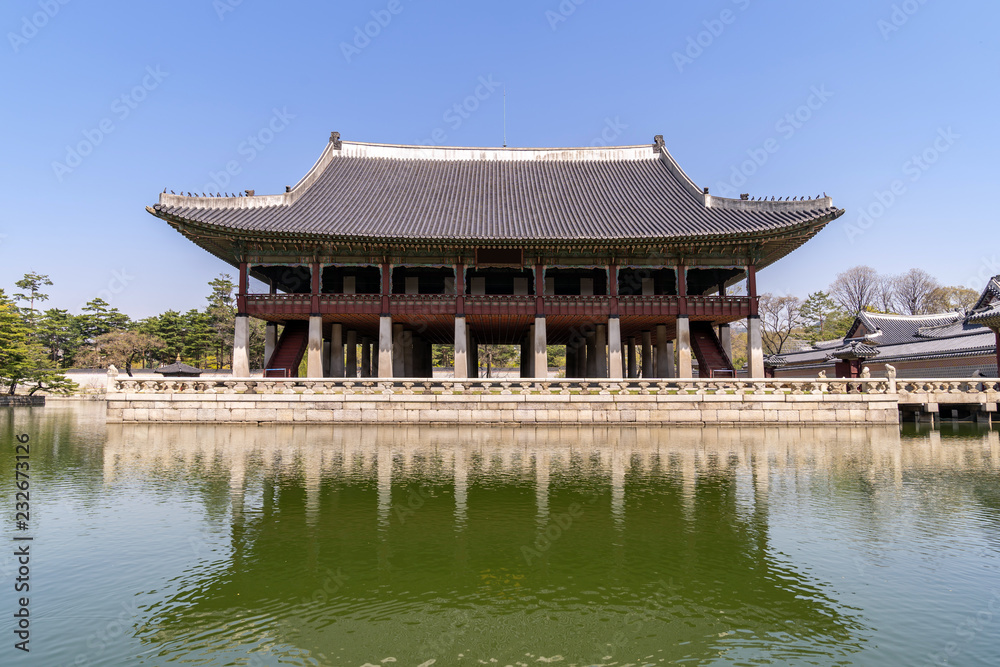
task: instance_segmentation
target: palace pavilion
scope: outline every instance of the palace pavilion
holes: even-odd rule
[[[312,170],[282,194],[163,195],[148,211],[239,271],[233,366],[234,377],[249,377],[249,317],[267,321],[265,375],[296,376],[304,358],[306,377],[431,377],[433,344],[454,345],[455,378],[477,377],[479,345],[520,344],[522,377],[547,377],[547,345],[566,345],[566,378],[681,377],[733,376],[730,323],[747,320],[749,377],[765,377],[756,273],[804,244],[843,212],[826,196],[786,201],[720,198],[696,186],[669,154],[660,135],[647,145],[604,148],[463,148],[390,145],[344,141],[335,132]],[[251,276],[269,287],[256,294],[249,291]]]

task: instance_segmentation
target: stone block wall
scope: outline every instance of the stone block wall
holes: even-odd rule
[[[900,423],[897,398],[894,394],[650,394],[624,393],[614,394],[391,394],[309,394],[303,393],[255,394],[114,393],[107,396],[107,421],[113,423],[169,422],[180,423],[284,423],[578,425],[582,424],[699,425],[733,424],[742,425],[781,424],[860,425]]]

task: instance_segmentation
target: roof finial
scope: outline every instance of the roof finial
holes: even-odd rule
[[[654,150],[661,152],[665,151],[665,144],[663,135],[654,135],[654,142],[653,146]]]
[[[330,141],[333,145],[335,150],[340,150],[342,147],[341,136],[339,132],[333,131],[335,132],[331,132]]]

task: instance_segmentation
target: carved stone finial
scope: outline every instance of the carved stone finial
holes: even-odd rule
[[[870,367],[866,366],[862,368],[861,376],[859,377],[863,378],[868,379],[866,378],[871,378],[871,374]]]
[[[892,380],[896,378],[897,374],[896,368],[890,364],[886,364],[885,367],[888,379]]]
[[[118,374],[118,369],[112,364],[108,366],[107,375],[111,377],[116,377]]]
[[[654,142],[653,146],[654,150],[658,150],[662,151],[665,147],[665,144],[663,135],[655,135]]]
[[[335,132],[331,132],[330,141],[334,145],[334,149],[339,150],[342,148],[341,136],[339,132],[333,131]]]
[[[821,370],[818,374],[818,378],[821,379],[826,379],[827,375],[825,370]]]

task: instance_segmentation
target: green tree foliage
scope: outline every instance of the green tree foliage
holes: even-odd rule
[[[479,346],[479,362],[480,368],[485,370],[485,377],[493,377],[495,372],[499,369],[508,368],[519,357],[519,347],[512,345],[503,345],[485,344]]]
[[[165,345],[164,341],[153,335],[132,330],[117,330],[100,335],[88,349],[81,354],[81,362],[90,367],[106,367],[112,364],[123,369],[131,377],[134,362],[138,359],[145,359],[155,352],[164,349]]]
[[[64,365],[73,359],[79,347],[75,317],[66,310],[56,309],[49,309],[44,312],[38,323],[36,331],[36,338],[47,350],[49,360],[58,366]]]
[[[14,284],[23,291],[13,295],[17,301],[23,301],[28,303],[28,307],[21,309],[29,328],[33,331],[37,323],[38,315],[35,305],[36,302],[40,303],[48,300],[49,296],[41,292],[42,287],[54,285],[48,275],[31,272],[24,275],[23,279]]]
[[[95,298],[85,304],[82,309],[83,313],[75,318],[76,332],[81,344],[85,345],[92,344],[99,336],[113,331],[125,329],[132,325],[129,317],[100,298]]]
[[[49,350],[36,339],[35,333],[29,324],[30,320],[7,298],[4,292],[0,289],[0,383],[9,395],[15,394],[19,385],[34,385],[29,391],[30,395],[42,390],[54,393],[72,391],[76,386],[56,370],[55,364],[49,357]]]
[[[803,337],[807,342],[814,343],[818,341],[831,340],[843,337],[853,323],[854,317],[841,308],[837,302],[832,299],[829,293],[822,291],[818,291],[810,294],[802,304],[799,313],[803,327]]]
[[[454,364],[454,345],[434,345],[432,354],[433,364],[437,368],[452,368]]]
[[[208,283],[211,291],[207,298],[208,304],[206,309],[211,325],[216,332],[215,349],[217,362],[215,368],[221,368],[225,366],[227,357],[231,357],[235,324],[236,308],[236,300],[234,294],[236,289],[236,285],[228,274],[222,274]],[[261,330],[259,339],[263,340],[263,335]]]
[[[930,313],[944,313],[970,309],[974,307],[981,294],[975,290],[962,286],[936,287],[928,296],[925,303],[926,310]]]

